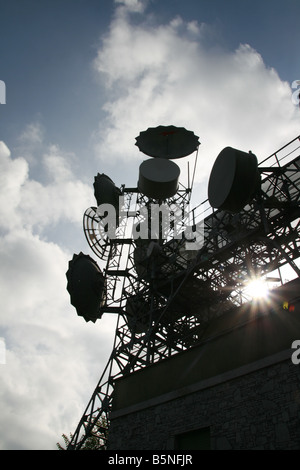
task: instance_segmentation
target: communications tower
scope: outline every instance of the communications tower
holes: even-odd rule
[[[142,132],[136,139],[136,144],[141,152],[149,157],[140,164],[137,187],[118,186],[106,175],[97,173],[94,184],[97,207],[89,207],[83,215],[83,229],[89,246],[98,260],[82,253],[74,254],[66,274],[71,303],[85,320],[94,322],[100,320],[103,314],[117,314],[117,323],[111,355],[71,440],[68,450],[80,449],[89,437],[96,436],[99,442],[99,448],[107,448],[109,417],[113,401],[115,380],[198,344],[209,322],[249,300],[246,287],[250,280],[261,279],[277,285],[285,283],[283,272],[288,267],[295,277],[299,277],[300,215],[300,151],[299,136],[259,164],[255,154],[228,147],[224,148],[215,160],[208,182],[208,199],[191,210],[190,203],[199,149],[199,138],[191,131],[173,126],[159,126]],[[185,186],[180,180],[180,167],[174,161],[191,155],[194,161],[191,181]]]

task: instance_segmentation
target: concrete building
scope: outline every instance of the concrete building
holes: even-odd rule
[[[294,341],[300,340],[300,281],[296,279],[275,290],[268,300],[243,305],[210,322],[204,330],[200,342],[188,350],[116,380],[109,438],[109,450],[170,450],[227,449],[300,449],[300,366]]]

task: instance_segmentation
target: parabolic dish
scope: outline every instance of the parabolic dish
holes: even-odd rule
[[[208,187],[208,198],[212,207],[234,213],[241,211],[254,195],[259,187],[260,181],[260,177],[258,169],[258,164],[256,156],[250,152],[248,153],[237,150],[230,147],[225,147],[219,154],[214,164],[210,175]]]
[[[181,128],[171,125],[169,126],[159,126],[155,128],[149,128],[145,131],[139,133],[141,134],[136,138],[136,144],[140,151],[149,156],[157,158],[168,159],[175,159],[184,157],[189,155],[196,151],[199,145],[199,137],[195,135],[192,131],[189,131],[182,127]]]
[[[99,317],[99,311],[105,299],[105,279],[100,269],[95,261],[91,257],[80,252],[78,255],[74,254],[72,259],[69,263],[69,268],[66,274],[67,280],[67,289],[70,295],[71,304],[75,307],[78,315],[84,317],[85,320],[95,322]]]
[[[116,220],[118,223],[119,217],[119,197],[121,193],[120,189],[115,186],[115,184],[107,175],[98,173],[94,180],[94,193],[98,206],[105,204],[109,204],[113,206],[116,211]]]
[[[161,200],[171,197],[177,192],[180,173],[180,169],[178,165],[172,161],[161,159],[151,159],[143,161],[139,168],[139,173],[138,188],[141,193],[152,199]]]

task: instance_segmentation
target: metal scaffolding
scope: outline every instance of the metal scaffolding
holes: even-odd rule
[[[174,239],[171,224],[165,237],[144,241],[131,238],[132,227],[142,223],[145,217],[141,207],[148,207],[152,201],[144,196],[135,188],[121,188],[124,203],[122,209],[125,214],[113,240],[107,237],[95,207],[88,208],[83,217],[83,228],[89,246],[104,265],[103,271],[106,281],[106,299],[99,316],[105,313],[113,313],[118,315],[113,348],[107,364],[74,433],[68,449],[79,450],[90,436],[101,436],[99,448],[106,449],[109,425],[103,426],[103,417],[108,424],[113,400],[114,384],[118,378],[194,346],[199,342],[206,325],[213,319],[250,300],[245,291],[245,284],[252,277],[270,278],[283,285],[285,281],[282,271],[288,265],[295,277],[299,277],[300,215],[300,135],[265,160],[259,166],[261,185],[254,197],[241,211],[235,214],[211,208],[207,200],[189,212],[194,227],[204,227],[202,246],[195,251],[185,250],[184,237]],[[181,186],[175,196],[167,202],[182,207],[182,214],[189,205],[191,189]],[[149,254],[149,246],[152,241],[155,249]]]

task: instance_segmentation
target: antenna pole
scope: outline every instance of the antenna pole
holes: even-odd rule
[[[199,148],[198,146],[195,160],[195,162],[193,174],[192,180],[191,191],[192,191],[193,186],[194,182],[195,174],[197,164],[198,156]]]

